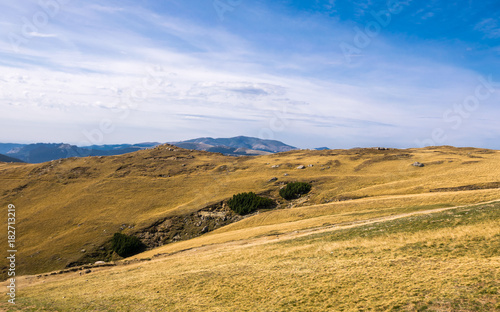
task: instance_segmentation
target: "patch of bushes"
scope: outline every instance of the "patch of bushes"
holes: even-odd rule
[[[261,197],[252,192],[247,193],[242,193],[235,195],[230,199],[229,199],[227,203],[230,208],[235,212],[241,215],[247,214],[259,209],[272,207],[274,205],[274,201],[268,198]]]
[[[282,188],[279,192],[280,196],[287,200],[295,199],[300,197],[301,195],[306,194],[311,190],[312,186],[311,184],[303,182],[294,182],[286,184],[286,187]]]
[[[112,250],[122,257],[129,257],[144,251],[146,246],[136,237],[123,234],[119,233],[115,233],[112,239]]]

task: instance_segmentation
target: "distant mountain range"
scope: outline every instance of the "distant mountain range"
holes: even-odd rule
[[[24,144],[4,144],[0,143],[0,149],[6,156],[19,159],[25,162],[32,163],[40,163],[57,159],[73,157],[98,156],[102,156],[119,155],[136,151],[149,147],[158,145],[159,143],[128,144],[116,145],[108,145],[96,146],[80,147],[73,145],[61,143],[41,143],[22,145]],[[10,147],[14,145],[16,147]]]
[[[227,138],[201,138],[178,142],[171,142],[169,143],[182,148],[207,151],[212,152],[218,152],[227,155],[237,156],[252,155],[261,155],[288,151],[297,149],[297,148],[275,140],[266,140],[252,137],[238,136],[239,137]]]
[[[73,157],[102,156],[119,155],[153,147],[162,144],[155,142],[149,142],[145,143],[133,144],[99,145],[80,147],[73,145],[62,143],[47,143],[25,144],[0,143],[0,154],[8,158],[0,158],[0,161],[6,162],[21,161],[31,163],[40,163],[57,159]],[[182,148],[222,153],[226,155],[237,156],[264,155],[272,153],[289,151],[297,148],[275,140],[265,140],[251,137],[239,136],[231,138],[200,138],[191,140],[168,143]]]

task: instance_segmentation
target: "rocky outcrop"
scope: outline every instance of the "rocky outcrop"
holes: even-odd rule
[[[144,229],[135,235],[149,248],[153,248],[174,242],[190,239],[237,221],[241,220],[243,217],[236,214],[222,201],[194,213],[182,216],[169,217],[159,221],[149,227]]]
[[[242,219],[245,218],[234,213],[224,202],[219,202],[196,212],[182,216],[167,217],[156,222],[152,225],[137,232],[131,235],[138,237],[149,249],[151,249],[171,243],[179,241],[186,240],[196,237]],[[112,251],[111,245],[111,241],[109,241],[94,250],[90,251],[85,250],[84,255],[76,261],[68,263],[66,267],[74,267],[94,263],[97,261],[107,261],[118,260],[121,258]],[[126,226],[122,224],[122,229]]]

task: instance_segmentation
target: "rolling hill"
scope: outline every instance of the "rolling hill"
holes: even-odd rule
[[[499,261],[498,234],[498,204],[484,202],[500,200],[499,151],[471,148],[435,147],[417,149],[365,149],[309,151],[298,150],[254,157],[235,157],[201,151],[183,149],[170,145],[161,146],[120,156],[72,158],[37,164],[0,164],[1,201],[3,206],[14,204],[19,214],[18,223],[23,225],[18,237],[19,274],[38,274],[98,260],[118,261],[113,268],[91,268],[92,274],[80,277],[80,271],[20,279],[30,290],[20,302],[25,306],[48,307],[58,311],[88,305],[93,309],[122,310],[125,303],[134,306],[135,299],[148,310],[159,310],[162,303],[167,310],[212,310],[219,306],[235,310],[253,310],[255,302],[267,301],[267,310],[290,310],[298,306],[318,311],[341,306],[345,309],[386,310],[417,310],[424,306],[452,310],[461,305],[491,308],[498,304],[498,280],[492,271]],[[275,200],[278,206],[242,217],[231,214],[224,203],[234,194],[251,191]],[[110,238],[117,232],[137,236],[152,249],[134,258],[153,260],[127,263],[109,251]],[[314,186],[309,194],[296,200],[284,201],[278,194],[280,188],[292,180],[309,182]],[[114,280],[119,287],[113,291],[104,286],[101,299],[96,301],[92,289],[99,280]],[[69,282],[80,288],[62,299]],[[424,287],[430,280],[446,286],[442,289]],[[459,281],[468,287],[454,293],[453,282]],[[350,292],[359,293],[362,300],[349,299]],[[245,297],[247,287],[256,287],[252,294]],[[371,287],[361,296],[362,286]],[[396,289],[404,289],[400,294],[391,293]],[[6,244],[5,238],[0,237],[0,244]],[[385,281],[382,276],[390,276],[391,281]],[[121,302],[117,298],[131,298]]]
[[[23,292],[15,307],[4,305],[13,311],[29,308],[48,311],[265,311],[497,311],[500,307],[498,269],[500,265],[499,252],[500,202],[468,206],[448,210],[351,225],[339,225],[318,233],[284,234],[201,247],[139,261],[60,274],[21,277],[17,280]]]
[[[22,160],[15,158],[0,154],[0,162],[23,162]]]

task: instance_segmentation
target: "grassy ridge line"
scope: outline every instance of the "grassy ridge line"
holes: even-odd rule
[[[262,245],[226,245],[226,247],[192,251],[148,262],[96,272],[82,277],[66,275],[41,279],[25,278],[20,281],[22,292],[17,309],[39,311],[103,310],[108,311],[351,311],[494,311],[500,309],[500,282],[498,268],[500,264],[500,204],[494,203],[451,208],[437,213],[426,214],[371,224],[355,225],[351,228]]]

